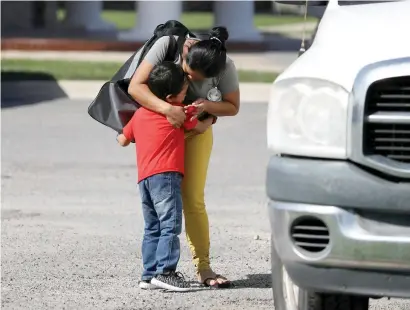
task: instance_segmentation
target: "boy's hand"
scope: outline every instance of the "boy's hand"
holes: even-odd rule
[[[193,106],[194,105],[191,105],[184,107],[185,111],[186,114],[191,115],[195,115],[197,111],[197,107]]]
[[[125,147],[129,145],[131,141],[126,138],[124,134],[118,134],[117,137],[117,141],[121,146]]]
[[[194,117],[199,117],[197,116],[205,112],[206,110],[208,100],[201,98],[198,99],[190,105],[184,107],[184,108],[187,113],[189,110],[193,111],[191,112]]]

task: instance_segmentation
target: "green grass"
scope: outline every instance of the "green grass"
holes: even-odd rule
[[[214,14],[206,12],[188,12],[182,14],[181,21],[184,24],[193,31],[196,30],[203,30],[212,28],[214,25]],[[133,28],[136,23],[137,15],[135,11],[124,11],[104,10],[102,14],[103,19],[116,25],[117,29],[122,30]],[[288,24],[303,22],[303,18],[296,16],[282,16],[267,14],[256,14],[254,18],[254,23],[256,27],[263,27]],[[58,17],[61,21],[64,18],[65,12],[64,10],[58,10]],[[317,20],[314,18],[309,16],[308,21],[312,21]]]
[[[123,63],[117,62],[97,62],[75,61],[47,60],[13,59],[2,59],[1,65],[2,81],[19,80],[27,79],[32,80],[56,79],[57,80],[110,80]],[[251,82],[270,83],[274,81],[278,74],[271,72],[250,71],[244,70],[239,70],[238,73],[240,82]]]
[[[239,70],[238,72],[239,80],[240,82],[244,83],[271,83],[275,80],[279,73],[248,70]]]

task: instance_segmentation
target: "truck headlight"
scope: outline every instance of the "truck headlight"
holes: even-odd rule
[[[316,157],[335,158],[347,158],[347,132],[348,92],[339,85],[323,80],[307,78],[299,78],[280,81],[272,85],[268,110],[267,136],[268,146],[274,153]]]

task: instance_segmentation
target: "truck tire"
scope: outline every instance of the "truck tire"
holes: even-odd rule
[[[364,310],[368,310],[369,306],[369,298],[360,296],[345,295],[337,294],[321,294],[313,292],[308,292],[304,291],[299,297],[299,302],[300,310]]]
[[[367,297],[336,294],[329,294],[307,291],[296,286],[289,277],[277,253],[272,240],[271,249],[272,271],[272,286],[275,310],[368,310],[369,304],[369,298]]]

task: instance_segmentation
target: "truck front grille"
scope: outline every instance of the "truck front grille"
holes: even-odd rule
[[[397,162],[410,163],[410,76],[401,76],[377,81],[372,84],[368,89],[365,102],[365,111],[363,129],[363,151],[365,156],[374,155],[381,155]]]

